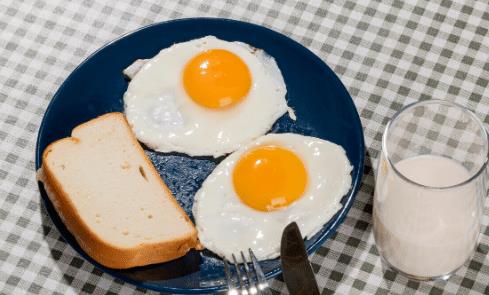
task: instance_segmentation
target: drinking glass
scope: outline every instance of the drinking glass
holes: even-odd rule
[[[382,150],[378,164],[373,211],[373,231],[376,244],[383,261],[392,269],[410,278],[420,280],[446,279],[472,256],[477,245],[485,197],[487,192],[488,135],[481,121],[469,110],[459,105],[443,100],[427,100],[408,105],[396,114],[387,125],[382,138]]]

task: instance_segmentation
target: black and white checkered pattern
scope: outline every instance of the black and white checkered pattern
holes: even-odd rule
[[[489,202],[487,198],[480,244],[473,259],[447,282],[425,283],[414,282],[392,272],[383,270],[371,233],[372,196],[374,188],[374,170],[379,153],[382,132],[389,118],[405,104],[422,99],[439,98],[457,102],[472,109],[485,123],[489,123],[489,5],[487,1],[450,0],[430,1],[290,1],[205,1],[183,0],[178,1],[132,0],[123,1],[1,0],[0,6],[0,294],[38,293],[47,294],[122,294],[147,292],[102,273],[80,257],[64,242],[41,206],[35,176],[33,160],[36,135],[43,113],[53,94],[74,67],[96,49],[122,34],[147,24],[176,18],[196,16],[212,16],[239,19],[263,25],[285,34],[305,45],[327,62],[340,77],[354,99],[362,119],[368,150],[364,180],[356,201],[337,234],[323,245],[311,258],[318,282],[324,294],[448,294],[489,293]],[[287,293],[282,281],[272,280],[274,294]]]

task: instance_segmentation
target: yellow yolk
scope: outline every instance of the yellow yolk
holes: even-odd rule
[[[305,190],[307,183],[307,174],[303,163],[299,157],[291,151],[282,147],[272,146],[263,146],[252,150],[243,156],[237,163],[233,172],[233,182],[235,191],[241,200],[247,205],[259,211],[270,211],[287,206],[301,197]]]
[[[188,95],[199,105],[210,108],[224,108],[235,104],[241,101],[248,93],[251,87],[252,81],[251,74],[248,67],[240,57],[226,50],[220,49],[214,49],[202,52],[191,59],[186,65],[183,72],[183,86]]]

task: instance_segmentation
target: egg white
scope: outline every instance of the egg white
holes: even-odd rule
[[[255,49],[244,43],[223,41],[212,36],[202,38],[177,44],[162,50],[141,68],[132,79],[124,96],[125,112],[129,122],[137,138],[151,148],[161,152],[179,152],[194,156],[210,155],[217,157],[231,152],[267,132],[278,118],[288,111],[286,100],[286,87],[280,71],[274,59],[261,50]],[[238,104],[225,109],[213,109],[200,106],[189,97],[183,87],[182,76],[183,69],[189,60],[201,52],[210,49],[225,49],[239,56],[249,68],[252,78],[252,87],[247,96]]]
[[[311,237],[319,231],[342,206],[340,200],[348,192],[351,185],[351,174],[352,167],[342,147],[326,140],[289,133],[283,134],[269,134],[262,137],[233,153],[221,162],[207,178],[195,196],[193,207],[193,212],[200,242],[208,249],[220,256],[232,261],[232,254],[251,248],[259,260],[270,259],[279,256],[281,235],[284,228],[292,221],[296,221],[304,237]],[[302,197],[285,208],[269,212],[258,211],[242,203],[236,193],[233,186],[232,175],[236,162],[249,150],[262,145],[273,145],[286,148],[294,152],[302,160],[308,174],[308,184]]]

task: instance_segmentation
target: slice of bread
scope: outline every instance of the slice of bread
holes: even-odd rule
[[[49,197],[63,221],[85,252],[101,264],[111,268],[126,268],[164,262],[183,256],[192,248],[200,248],[195,227],[176,201],[137,141],[122,113],[109,113],[80,125],[73,129],[72,136],[57,141],[49,145],[43,153],[42,166],[38,173],[38,179],[43,182]]]

